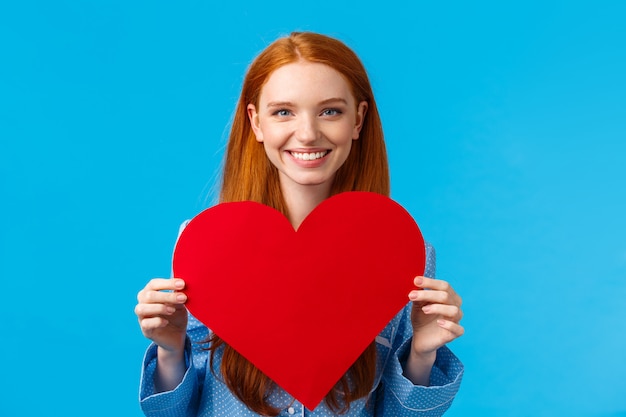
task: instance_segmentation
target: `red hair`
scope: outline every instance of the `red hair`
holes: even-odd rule
[[[357,103],[367,101],[368,107],[358,140],[353,141],[349,156],[341,168],[337,171],[331,191],[331,195],[346,191],[371,191],[388,196],[390,185],[387,157],[381,123],[370,83],[365,69],[357,55],[341,41],[319,34],[307,32],[294,32],[290,36],[278,39],[259,54],[248,69],[236,109],[226,151],[220,197],[220,202],[247,201],[256,201],[272,207],[287,215],[288,211],[280,189],[278,172],[267,157],[262,143],[257,142],[249,121],[247,111],[248,103],[257,106],[262,88],[272,73],[281,66],[303,60],[327,65],[340,73],[346,80]],[[210,339],[211,369],[216,350],[224,345],[220,371],[225,383],[233,393],[253,411],[263,415],[277,415],[279,411],[268,403],[268,399],[276,384],[213,333]],[[338,412],[347,412],[352,401],[367,396],[373,387],[376,369],[376,349],[373,341],[326,397],[325,401],[330,408]]]

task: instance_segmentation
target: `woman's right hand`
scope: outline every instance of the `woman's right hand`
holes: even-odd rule
[[[137,294],[138,303],[135,310],[142,332],[146,337],[171,354],[181,355],[184,350],[187,322],[187,311],[184,305],[187,299],[185,294],[179,291],[184,289],[185,283],[182,279],[174,278],[170,279],[154,278]]]

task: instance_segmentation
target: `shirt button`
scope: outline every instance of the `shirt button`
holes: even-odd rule
[[[289,407],[288,410],[287,410],[290,415],[291,415],[295,414],[295,410],[294,407]]]

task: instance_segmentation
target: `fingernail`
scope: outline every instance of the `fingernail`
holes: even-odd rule
[[[411,291],[409,294],[409,299],[413,301],[417,300],[418,296],[418,295],[417,291]]]
[[[174,307],[168,306],[166,310],[167,312],[167,313],[171,314],[175,312],[177,310]]]
[[[180,279],[176,279],[174,283],[176,289],[180,289],[184,288],[184,281]]]
[[[184,294],[181,293],[176,296],[176,300],[179,302],[183,302],[186,301],[186,297],[187,298],[185,294]]]
[[[417,277],[414,279],[414,283],[416,286],[420,286],[423,282],[423,281],[422,277]]]

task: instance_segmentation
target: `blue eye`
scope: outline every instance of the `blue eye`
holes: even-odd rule
[[[281,109],[279,110],[278,110],[273,113],[274,115],[283,117],[288,116],[291,114],[289,110],[285,109]]]
[[[322,114],[325,116],[335,116],[343,113],[338,109],[334,108],[330,108],[323,111]]]

